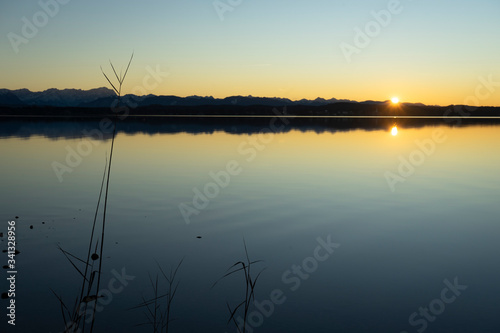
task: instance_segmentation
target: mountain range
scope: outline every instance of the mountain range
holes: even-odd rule
[[[58,89],[50,89],[40,92],[33,92],[27,89],[12,90],[4,89],[0,89],[0,106],[43,106],[66,107],[101,108],[110,107],[116,100],[116,95],[114,91],[104,87],[89,90],[69,89],[60,90]],[[314,100],[303,99],[295,101],[284,98],[275,98],[244,96],[233,96],[220,99],[209,96],[209,97],[192,96],[186,97],[149,95],[145,96],[138,96],[130,94],[123,96],[123,100],[130,103],[135,106],[150,106],[154,105],[161,106],[213,106],[224,105],[247,106],[257,105],[264,106],[290,106],[294,105],[315,106],[319,106],[343,102],[356,102],[349,100],[342,100],[334,98],[330,99],[318,98]],[[376,104],[385,102],[366,101],[361,103]]]
[[[370,101],[358,102],[349,100],[329,99],[318,98],[314,100],[303,99],[294,101],[290,99],[246,96],[234,96],[223,98],[192,96],[186,97],[149,95],[145,96],[127,95],[123,96],[122,101],[127,108],[116,108],[117,96],[113,90],[104,87],[89,90],[67,89],[62,90],[50,89],[40,92],[33,92],[27,89],[12,90],[0,89],[0,116],[47,116],[70,117],[98,117],[125,114],[138,116],[147,115],[197,115],[201,116],[212,115],[226,115],[230,116],[239,115],[253,116],[260,115],[275,115],[275,110],[284,108],[283,113],[298,116],[397,116],[410,116],[457,117],[462,118],[470,116],[493,117],[500,117],[500,107],[470,107],[461,105],[441,106],[429,106],[419,103],[402,103],[396,106],[389,101]]]
[[[0,89],[0,105],[7,106],[47,106],[70,107],[76,107],[86,103],[90,103],[99,99],[106,98],[110,98],[117,95],[112,90],[105,88],[99,88],[90,90],[68,89],[61,90],[57,89],[50,89],[40,92],[33,92],[27,89],[12,90],[4,89]]]

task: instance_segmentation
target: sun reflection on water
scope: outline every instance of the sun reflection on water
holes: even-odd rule
[[[394,125],[391,130],[391,134],[394,136],[397,136],[398,134],[398,129],[397,125]]]

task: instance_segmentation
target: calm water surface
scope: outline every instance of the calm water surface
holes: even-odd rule
[[[500,127],[494,124],[462,126],[432,125],[413,127],[400,125],[396,136],[389,127],[331,129],[289,128],[273,133],[235,125],[224,129],[199,126],[176,126],[176,120],[169,118],[166,131],[139,123],[121,124],[115,142],[109,192],[102,284],[105,289],[119,271],[129,276],[96,315],[97,332],[152,332],[150,326],[135,326],[147,321],[143,309],[129,310],[154,294],[148,277],[160,273],[156,261],[167,271],[184,258],[178,273],[179,287],[172,308],[171,332],[236,332],[235,326],[227,325],[228,316],[226,301],[235,306],[244,296],[244,275],[235,275],[212,286],[234,262],[245,259],[244,238],[251,260],[264,260],[253,267],[255,274],[265,268],[256,285],[257,307],[250,319],[256,332],[498,332],[500,205]],[[109,137],[82,138],[82,130],[98,129],[98,123],[47,122],[3,120],[0,140],[1,172],[0,218],[2,249],[6,248],[7,222],[18,215],[17,255],[17,332],[63,332],[63,324],[59,303],[51,289],[72,305],[80,287],[80,276],[56,246],[85,258],[107,155],[111,147]],[[67,167],[58,177],[53,165]],[[1,279],[2,292],[7,290],[6,278]],[[4,313],[1,332],[7,327]],[[67,156],[79,151],[86,156]],[[8,301],[0,301],[4,310]]]

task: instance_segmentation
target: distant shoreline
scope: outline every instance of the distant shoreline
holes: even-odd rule
[[[496,119],[500,120],[500,116],[469,116],[465,117],[461,116],[320,116],[312,115],[308,116],[300,115],[297,116],[293,115],[244,115],[203,115],[187,114],[183,115],[181,114],[163,115],[146,114],[142,115],[130,115],[127,117],[139,118],[137,117],[156,118],[242,118],[240,119],[249,118],[290,118],[331,119],[392,119],[396,120],[399,119],[426,119],[430,120],[459,119],[483,120]],[[0,117],[9,118],[79,118],[98,119],[102,117],[98,115],[76,115],[72,116],[64,115],[22,115],[0,114]]]
[[[135,108],[123,106],[114,110],[110,108],[33,106],[0,106],[0,116],[23,116],[40,117],[44,116],[63,117],[114,117],[118,115],[122,118],[129,116],[156,117],[274,117],[284,116],[330,118],[419,118],[426,117],[451,119],[456,118],[491,118],[500,117],[500,107],[484,107],[450,106],[446,107],[413,105],[395,105],[387,103],[379,104],[343,103],[344,102],[318,106],[307,106],[303,105],[281,106],[254,105],[250,106],[225,105],[187,106],[142,106]]]
[[[368,116],[310,116],[244,115],[144,115],[132,115],[122,119],[117,118],[117,132],[129,135],[142,134],[152,135],[185,133],[196,134],[209,134],[217,132],[222,132],[230,134],[255,134],[264,132],[274,123],[280,124],[276,129],[276,133],[284,133],[292,131],[323,133],[333,133],[357,130],[372,131],[390,131],[395,125],[401,130],[440,126],[458,127],[479,126],[485,127],[492,126],[500,126],[500,117],[461,117],[403,116],[396,118],[389,116],[372,117]],[[102,133],[98,131],[100,139],[107,140],[112,137],[112,117],[100,114],[79,116],[75,115],[0,115],[0,137],[14,137],[25,138],[34,135],[52,138],[73,138],[86,137],[97,129],[102,129]],[[282,117],[277,122],[277,117]]]

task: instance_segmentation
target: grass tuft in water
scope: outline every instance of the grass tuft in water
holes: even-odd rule
[[[245,298],[237,306],[233,307],[227,301],[226,304],[230,315],[227,324],[233,322],[238,332],[243,333],[251,332],[251,329],[248,329],[247,324],[248,315],[253,302],[255,302],[255,290],[256,284],[260,276],[265,269],[266,268],[261,269],[255,276],[252,276],[252,266],[263,261],[261,260],[251,261],[248,252],[245,240],[243,240],[245,252],[245,261],[239,261],[233,264],[228,270],[228,272],[213,284],[212,288],[222,280],[236,273],[243,272],[245,280]],[[236,319],[237,314],[242,312],[243,324],[241,328]]]
[[[82,278],[82,282],[79,295],[71,308],[66,305],[61,296],[52,291],[60,303],[62,315],[65,327],[65,333],[80,332],[86,332],[86,323],[90,324],[89,332],[93,333],[97,307],[96,303],[101,296],[99,294],[103,262],[102,263],[105,235],[106,217],[112,160],[116,133],[116,117],[114,117],[114,125],[109,156],[106,160],[94,218],[89,243],[86,260],[81,259],[58,246],[60,250]],[[118,82],[117,87],[112,83],[101,67],[102,73],[117,94],[120,103],[122,86],[127,74],[134,55],[133,52],[123,75],[118,75],[111,61],[110,64],[114,74]],[[101,237],[94,242],[96,236],[96,226],[99,214],[99,209],[104,192],[104,202],[101,232]],[[83,269],[78,268],[78,262],[85,265]],[[95,264],[98,266],[94,269]]]
[[[138,305],[129,309],[129,310],[142,308],[145,309],[144,315],[145,314],[147,321],[135,326],[151,325],[154,333],[168,333],[170,324],[173,320],[171,317],[172,304],[180,282],[175,280],[179,269],[184,259],[182,259],[175,268],[171,268],[168,276],[158,262],[157,263],[161,276],[166,282],[166,293],[160,294],[161,287],[158,273],[153,281],[151,274],[149,277],[152,289],[154,293],[154,297],[148,300],[142,297],[142,302]]]

